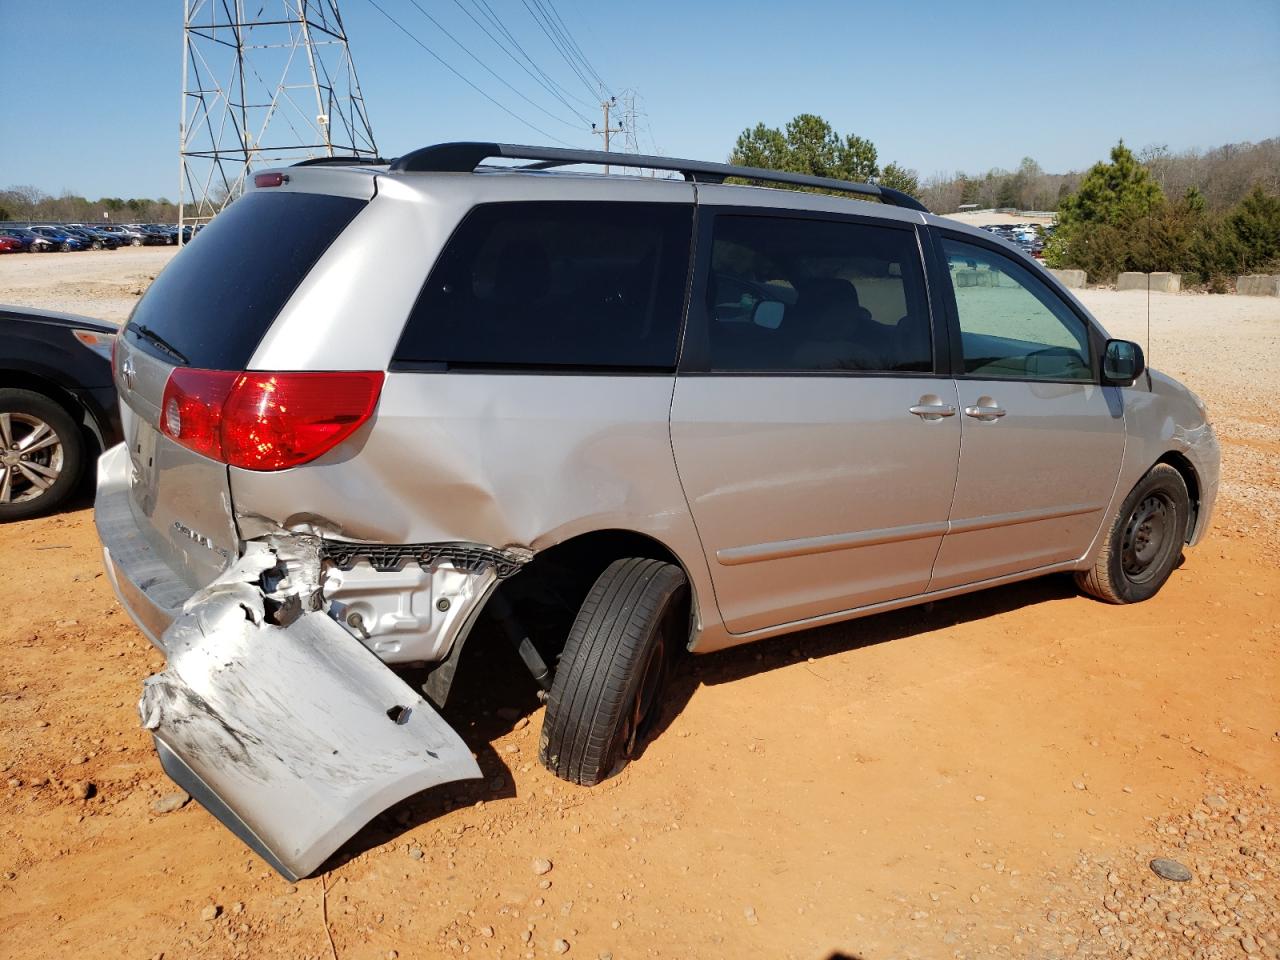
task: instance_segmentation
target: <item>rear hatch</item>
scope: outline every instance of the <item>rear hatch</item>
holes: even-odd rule
[[[251,191],[224,210],[184,248],[156,279],[134,311],[117,342],[114,373],[121,400],[122,427],[132,463],[131,508],[139,530],[161,560],[193,590],[205,586],[225,570],[240,552],[225,462],[174,441],[161,429],[167,386],[175,371],[244,371],[258,345],[285,304],[328,247],[366,205],[375,188],[372,176],[353,180],[365,196],[307,192],[295,184]],[[331,177],[310,177],[325,184]]]

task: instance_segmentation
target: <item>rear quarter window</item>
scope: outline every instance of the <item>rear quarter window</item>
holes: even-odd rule
[[[128,327],[146,326],[185,357],[195,367],[228,370],[244,369],[273,320],[322,254],[368,201],[322,194],[253,191],[235,201],[207,225],[157,277],[131,315]],[[173,358],[135,337],[136,345],[172,363]]]
[[[581,201],[481,204],[470,212],[441,253],[412,312],[395,354],[396,362],[436,369],[455,369],[674,370],[688,269],[692,205]]]

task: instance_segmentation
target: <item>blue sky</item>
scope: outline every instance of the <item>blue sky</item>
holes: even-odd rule
[[[841,3],[649,2],[642,4],[555,0],[554,6],[612,90],[638,90],[658,147],[666,154],[723,160],[740,130],[761,121],[778,126],[798,112],[819,112],[841,130],[873,139],[883,162],[894,159],[922,173],[1014,166],[1027,154],[1053,172],[1087,167],[1121,137],[1134,147],[1163,142],[1176,150],[1280,135],[1280,2],[1273,0],[1134,2]],[[177,196],[181,0],[0,0],[0,38],[10,82],[0,100],[0,186],[30,183],[52,193]],[[378,145],[387,157],[441,139],[547,141],[467,87],[393,26],[368,0],[340,0]],[[497,82],[405,0],[376,2],[476,84],[547,131],[585,148],[600,140],[541,114]],[[418,0],[438,20],[515,87],[553,112],[568,113],[491,44],[459,7],[475,0]],[[590,94],[540,32],[523,0],[489,0],[490,5],[543,69],[572,92]]]

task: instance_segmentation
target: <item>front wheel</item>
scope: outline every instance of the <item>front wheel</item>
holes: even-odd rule
[[[638,747],[660,712],[671,656],[688,635],[687,583],[683,572],[674,564],[643,558],[615,560],[596,581],[575,618],[557,668],[542,727],[539,760],[549,770],[566,781],[591,786],[613,775],[638,754]]]
[[[74,249],[70,242],[63,242],[60,246],[60,250],[63,252],[70,252]]]
[[[131,245],[135,247],[139,247],[143,246],[144,241],[140,238],[133,238],[131,241]]]
[[[1141,602],[1155,595],[1166,581],[1177,564],[1188,528],[1190,505],[1187,487],[1180,473],[1168,464],[1156,464],[1133,489],[1112,521],[1111,528],[1091,570],[1076,572],[1076,583],[1086,592],[1107,602],[1122,604]]]

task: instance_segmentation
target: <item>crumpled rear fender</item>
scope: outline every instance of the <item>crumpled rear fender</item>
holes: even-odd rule
[[[482,775],[469,749],[433,708],[381,662],[379,658],[322,611],[303,612],[285,626],[269,622],[258,578],[277,562],[274,552],[257,544],[233,568],[185,604],[184,611],[164,633],[167,669],[145,681],[139,708],[145,728],[152,732],[165,772],[283,875],[293,880],[311,873],[372,817],[396,801],[438,784]]]

